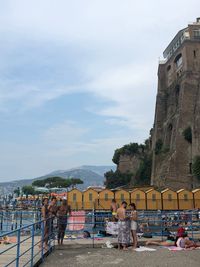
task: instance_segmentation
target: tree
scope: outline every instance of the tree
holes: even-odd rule
[[[71,185],[73,189],[77,184],[83,184],[83,181],[81,179],[77,178],[71,178]]]
[[[116,164],[118,165],[119,163],[120,155],[134,155],[139,153],[140,149],[143,151],[144,151],[145,145],[136,143],[129,143],[131,144],[127,144],[122,147],[115,150],[112,161]]]
[[[106,187],[111,189],[117,187],[121,186],[126,185],[131,181],[132,174],[130,173],[123,174],[119,171],[118,170],[114,172],[113,170],[110,171],[105,173],[104,175],[106,179],[105,183],[104,183]]]
[[[43,187],[52,188],[56,187],[57,188],[67,188],[71,186],[73,186],[73,187],[77,184],[83,184],[83,181],[81,179],[77,178],[67,178],[67,179],[60,177],[47,177],[47,178],[40,180],[34,181],[32,184],[32,186]]]
[[[136,180],[136,185],[150,185],[151,176],[152,164],[152,155],[145,155],[142,160],[141,159],[140,165],[137,171],[135,176]]]
[[[24,186],[22,188],[22,192],[26,195],[30,195],[28,194],[33,195],[35,194],[35,190],[33,186],[29,185]]]
[[[15,195],[16,194],[18,198],[20,194],[20,189],[21,188],[17,187],[18,188],[13,191]]]

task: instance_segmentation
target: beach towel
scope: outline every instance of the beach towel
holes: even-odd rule
[[[68,229],[71,231],[75,231],[73,230],[79,231],[77,230],[82,230],[84,229],[85,221],[85,211],[73,211],[72,210],[71,215],[68,220]]]
[[[199,247],[195,248],[184,248],[173,246],[169,246],[171,247],[164,247],[171,251],[180,251],[185,250],[186,251],[190,251],[196,249],[194,250],[199,249],[200,249]]]
[[[118,243],[122,244],[126,244],[126,245],[130,243],[130,225],[129,221],[118,221]]]
[[[172,246],[168,247],[164,247],[171,251],[180,251],[185,249],[180,247],[175,246]]]
[[[118,235],[118,229],[119,227],[118,222],[106,222],[106,232],[109,234],[114,235]]]
[[[157,250],[152,248],[140,246],[139,248],[133,249],[138,252],[149,251],[155,251]]]

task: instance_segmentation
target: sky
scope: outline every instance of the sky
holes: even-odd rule
[[[199,17],[200,0],[179,0],[175,1],[145,0],[136,1],[128,0],[0,0],[0,151],[0,181],[31,178],[43,175],[55,170],[63,170],[83,165],[111,165],[113,153],[115,149],[131,142],[142,142],[149,137],[149,131],[153,124],[157,86],[157,71],[159,59],[162,59],[162,53],[177,32]]]

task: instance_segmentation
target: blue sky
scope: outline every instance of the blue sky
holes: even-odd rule
[[[153,124],[157,83],[157,73],[158,61],[167,45],[177,32],[199,16],[200,4],[199,0],[183,1],[162,1],[156,0],[152,1],[144,0],[139,1],[125,0],[77,0],[73,1],[63,0],[0,0],[0,123],[1,127],[0,136],[0,181],[36,177],[58,169],[65,169],[86,164],[94,165],[112,165],[112,157],[115,149],[127,143],[134,142],[143,142],[149,135],[149,131]]]

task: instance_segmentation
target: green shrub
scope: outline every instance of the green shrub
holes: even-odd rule
[[[192,130],[190,126],[188,127],[183,131],[183,135],[186,141],[189,141],[187,142],[192,143]]]
[[[111,171],[113,170],[106,172],[104,175],[106,179],[104,184],[105,184],[106,187],[111,189],[114,188],[125,185],[129,184],[131,180],[131,178],[133,174],[129,173],[122,173],[119,171],[118,170],[114,172],[115,171]]]
[[[115,164],[119,164],[120,155],[131,155],[138,154],[140,149],[143,151],[144,151],[145,147],[145,145],[136,143],[129,143],[131,144],[127,144],[120,148],[116,149],[112,160]]]
[[[199,179],[200,179],[200,156],[197,156],[193,159],[192,170],[193,175]]]
[[[162,150],[163,145],[163,141],[160,139],[159,138],[156,142],[155,149],[155,154],[158,155]]]

